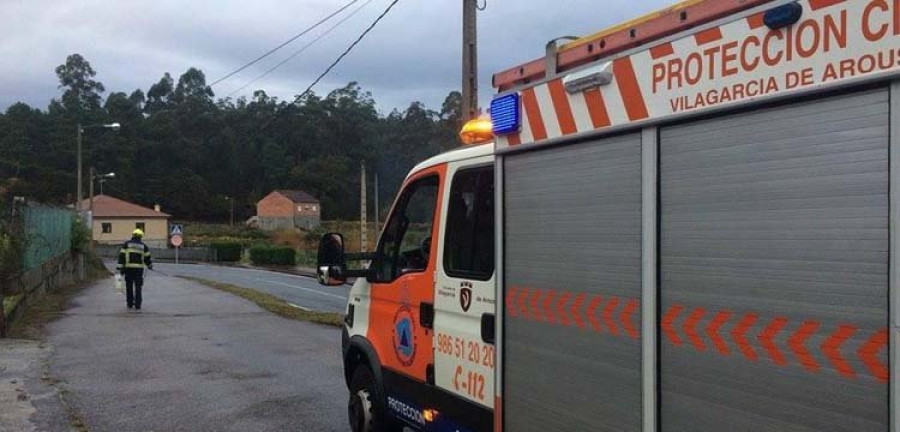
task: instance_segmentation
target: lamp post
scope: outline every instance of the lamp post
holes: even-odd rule
[[[119,123],[102,124],[83,126],[79,122],[77,125],[77,184],[76,209],[81,210],[83,197],[82,162],[82,151],[83,135],[86,130],[97,129],[111,129],[115,131],[119,130],[121,126]]]

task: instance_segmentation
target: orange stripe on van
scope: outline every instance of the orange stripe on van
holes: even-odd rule
[[[540,141],[547,138],[547,133],[536,96],[534,92],[534,88],[528,88],[521,93],[526,115],[529,121],[534,141]]]
[[[884,355],[889,349],[888,329],[867,330],[851,323],[822,324],[814,319],[800,320],[799,325],[792,324],[787,317],[779,316],[765,317],[753,311],[737,314],[729,310],[707,310],[702,307],[672,303],[659,318],[660,340],[677,349],[691,348],[698,353],[707,353],[755,362],[765,359],[776,366],[800,368],[810,373],[833,373],[844,378],[854,380],[866,372],[874,379],[887,384],[890,378],[889,363]],[[584,292],[518,287],[525,292],[516,299],[507,297],[506,316],[562,327],[575,328],[579,331],[592,329],[594,334],[640,340],[640,299],[610,296],[604,305],[601,296]],[[523,300],[531,291],[554,293],[553,297],[544,296],[543,309],[539,312],[530,310]],[[551,310],[559,319],[547,320]],[[741,356],[731,356],[732,349],[736,349]],[[507,287],[508,293],[513,292],[514,287]],[[833,368],[825,368],[826,361]],[[587,308],[583,307],[589,297]]]
[[[674,49],[672,43],[664,43],[654,47],[650,49],[651,59],[656,60],[674,54]]]
[[[703,45],[723,39],[723,36],[720,27],[715,27],[704,31],[700,32],[695,35],[695,40],[698,45]]]
[[[747,20],[749,27],[754,30],[762,27],[765,25],[764,20],[764,11],[759,13],[755,14],[748,17]]]
[[[577,130],[576,125],[567,93],[563,86],[561,79],[557,79],[548,83],[549,90],[552,102],[558,118],[561,131],[563,135],[574,134]]]
[[[847,0],[809,0],[810,7],[813,11],[825,8],[839,4],[844,2]]]
[[[610,126],[611,122],[605,101],[599,88],[592,88],[584,92],[584,96],[592,123],[594,128],[598,128]]]
[[[519,132],[514,132],[516,133],[509,134],[507,137],[508,142],[509,146],[516,146],[521,144],[521,136]]]
[[[615,79],[619,88],[629,120],[634,121],[641,120],[649,117],[649,113],[639,86],[630,56],[615,60],[613,67]]]

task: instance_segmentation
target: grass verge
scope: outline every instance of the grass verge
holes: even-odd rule
[[[308,311],[293,306],[288,302],[272,295],[255,290],[224,283],[217,282],[205,279],[192,277],[180,276],[183,279],[189,280],[200,284],[232,294],[251,301],[266,310],[283,317],[300,321],[306,321],[326,325],[339,327],[343,324],[341,315],[337,313],[327,312]]]

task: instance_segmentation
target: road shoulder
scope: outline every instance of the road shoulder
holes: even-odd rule
[[[212,288],[232,294],[250,301],[262,308],[279,316],[300,321],[306,321],[324,325],[342,327],[342,317],[340,313],[314,311],[292,303],[267,293],[249,288],[242,287],[230,284],[212,281],[207,279],[185,276],[181,276],[181,278]]]
[[[51,350],[45,342],[21,339],[0,339],[0,408],[0,431],[26,431],[70,430],[81,431],[86,430],[76,414],[68,409],[64,401],[64,392],[60,391],[55,380],[48,375],[47,368]]]
[[[57,378],[69,401],[92,430],[139,431],[273,431],[292,430],[345,431],[346,390],[340,358],[340,330],[334,327],[287,319],[272,314],[246,299],[183,279],[154,275],[146,280],[142,311],[126,310],[123,296],[115,293],[105,281],[91,286],[76,297],[62,318],[48,326],[48,341],[53,348],[49,370]]]

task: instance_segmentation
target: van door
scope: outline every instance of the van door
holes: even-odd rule
[[[494,177],[493,158],[489,157],[482,160],[448,164],[446,182],[450,187],[442,194],[446,218],[440,234],[439,257],[435,298],[435,331],[436,335],[435,358],[436,390],[433,397],[433,404],[441,413],[439,418],[448,423],[449,430],[492,430],[492,409],[494,404],[494,316],[495,310]]]
[[[436,246],[432,240],[437,236],[440,214],[437,209],[438,198],[441,194],[444,166],[437,166],[416,174],[406,182],[385,227],[372,263],[370,321],[367,338],[374,345],[380,360],[384,379],[386,408],[394,416],[419,430],[426,427],[422,412],[427,405],[428,384],[433,382],[433,362],[434,282]]]
[[[630,133],[504,156],[503,249],[504,310],[503,333],[503,427],[510,432],[561,430],[570,431],[642,431],[642,345],[641,340],[642,268],[642,133]]]

